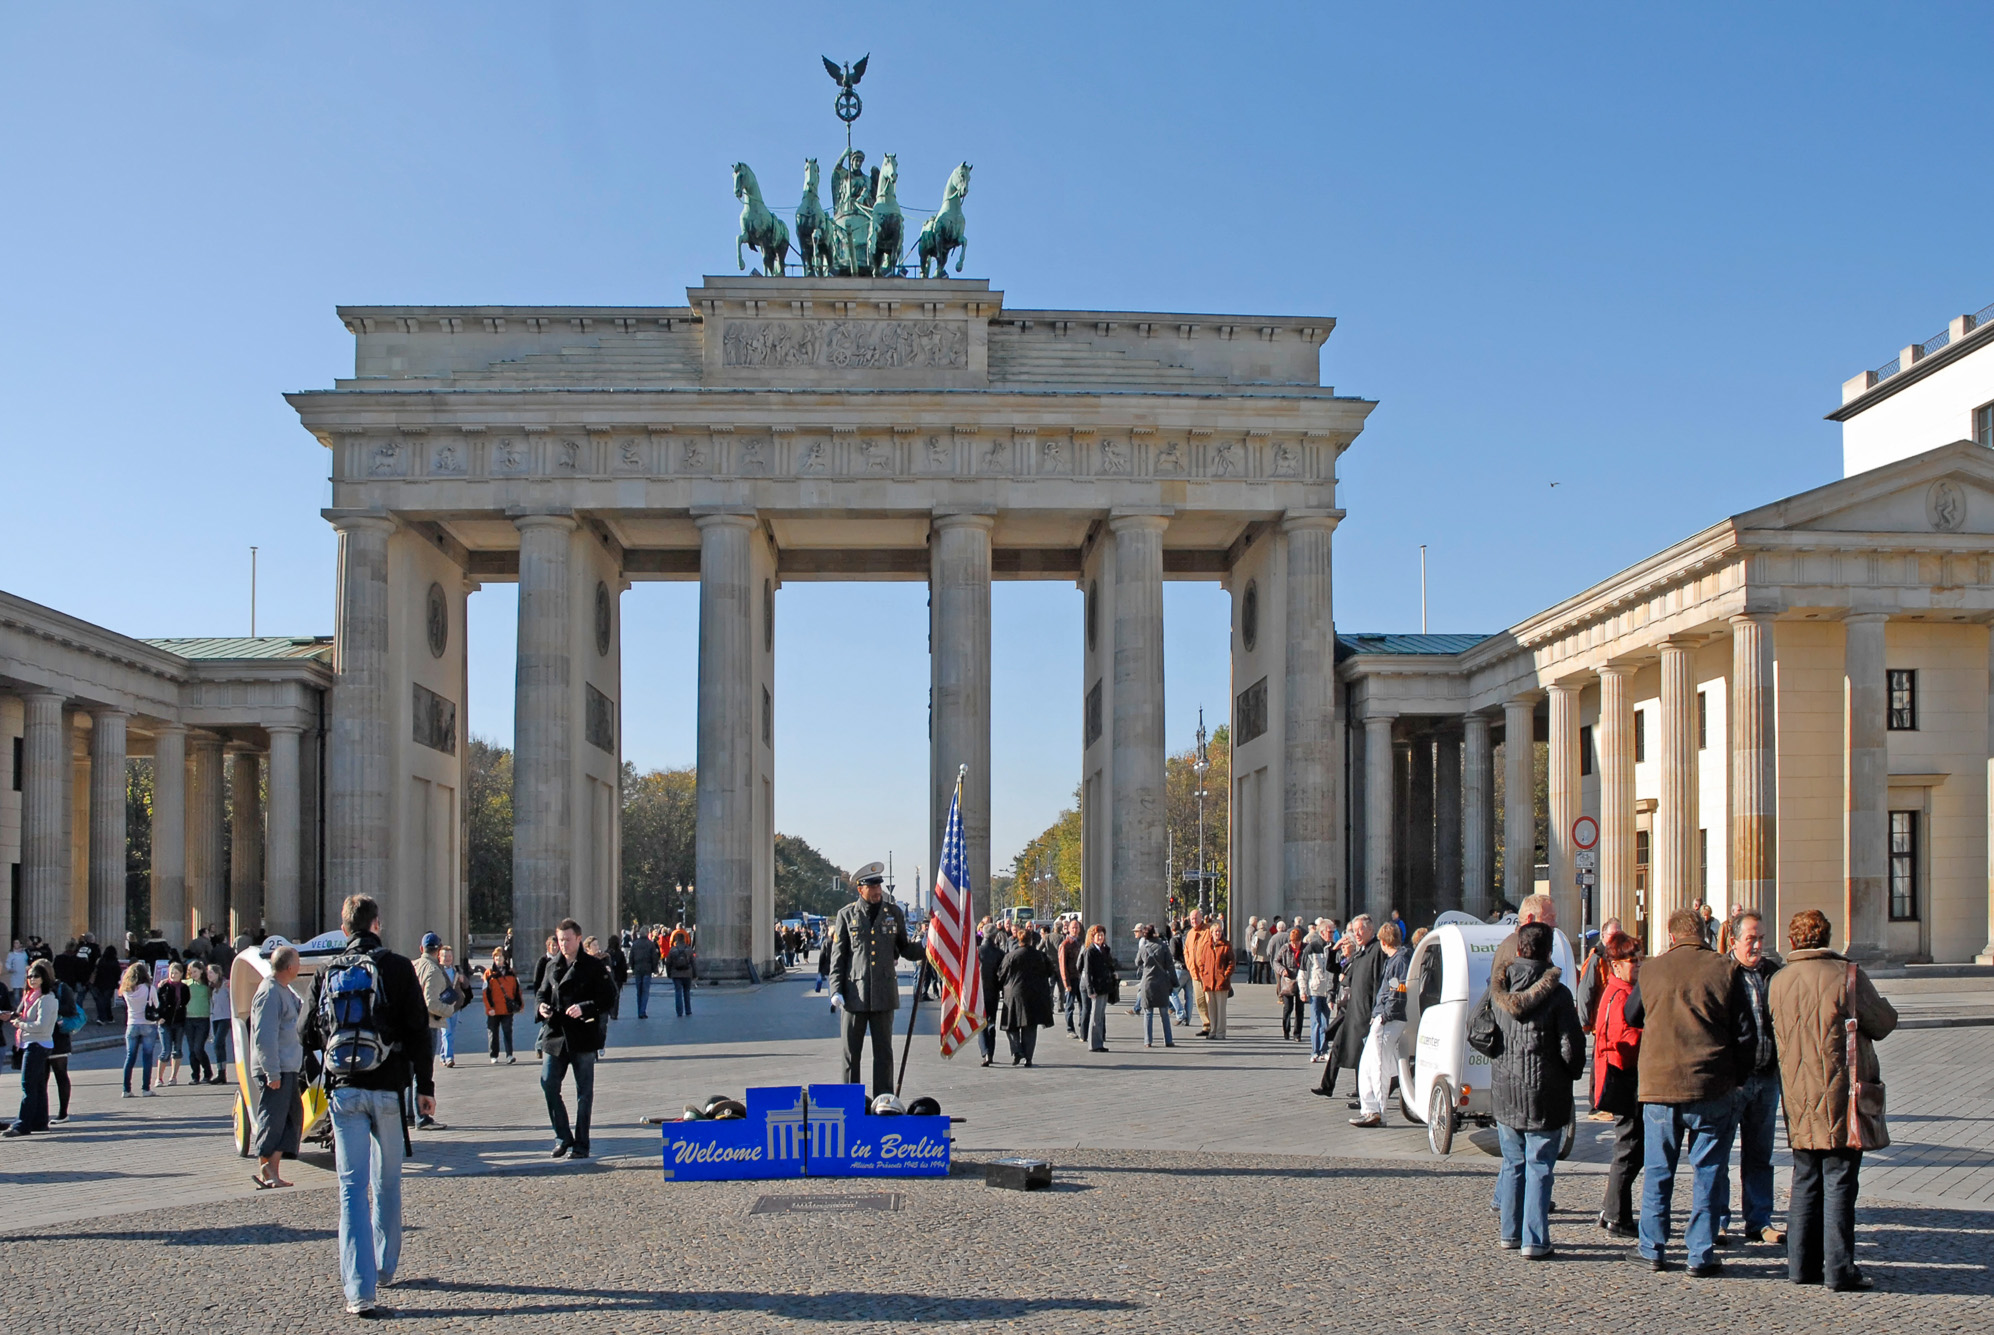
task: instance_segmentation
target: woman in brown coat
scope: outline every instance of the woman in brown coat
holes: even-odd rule
[[[1796,1284],[1825,1284],[1835,1290],[1863,1290],[1874,1286],[1854,1262],[1854,1226],[1862,1151],[1888,1146],[1879,1068],[1872,1044],[1895,1029],[1899,1016],[1859,967],[1827,947],[1832,925],[1817,909],[1795,914],[1789,925],[1790,952],[1786,965],[1769,981],[1768,1002],[1777,1043],[1788,1140],[1794,1162],[1789,1212],[1789,1278]],[[1848,1020],[1855,1020],[1855,1066],[1860,1088],[1851,1125]]]

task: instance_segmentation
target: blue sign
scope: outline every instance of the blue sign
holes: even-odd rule
[[[950,1124],[947,1116],[874,1116],[867,1112],[865,1087],[857,1084],[817,1084],[809,1087],[808,1112],[809,1148],[808,1175],[814,1177],[877,1177],[946,1176],[949,1170]]]
[[[804,1176],[806,1157],[806,1104],[801,1086],[753,1088],[746,1091],[745,1118],[665,1123],[663,1127],[663,1174],[669,1180],[732,1180],[794,1178]]]

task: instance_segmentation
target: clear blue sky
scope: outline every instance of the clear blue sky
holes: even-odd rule
[[[1838,475],[1839,433],[1822,419],[1846,377],[1994,299],[1986,238],[1993,173],[1982,100],[1994,13],[1986,4],[1526,5],[327,5],[183,3],[0,8],[0,440],[0,587],[138,635],[238,633],[246,628],[246,548],[262,547],[262,629],[318,633],[331,628],[333,540],[321,521],[326,459],[278,395],[328,383],[351,366],[335,303],[667,303],[732,257],[731,161],[748,160],[783,203],[800,158],[841,146],[819,57],[871,54],[860,143],[898,154],[908,202],[931,208],[953,163],[974,161],[969,268],[1022,305],[1336,315],[1324,380],[1381,403],[1344,465],[1335,595],[1345,629],[1417,628],[1417,544],[1430,543],[1434,629],[1494,631],[1722,516]],[[793,585],[781,594],[778,821],[848,865],[895,849],[902,864],[925,859],[925,632],[920,585]],[[1001,863],[1071,795],[1079,748],[1078,596],[1059,585],[1000,585],[997,592],[995,854]],[[688,763],[693,753],[692,588],[640,585],[626,600],[626,750],[640,765]],[[1170,744],[1187,745],[1199,703],[1226,714],[1225,606],[1215,588],[1184,585],[1167,602]],[[474,598],[472,727],[509,737],[513,590],[497,585]],[[878,646],[865,676],[850,666],[856,643]]]

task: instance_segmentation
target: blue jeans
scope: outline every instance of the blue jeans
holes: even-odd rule
[[[1662,1258],[1671,1233],[1670,1202],[1683,1139],[1687,1136],[1687,1158],[1694,1171],[1692,1202],[1683,1238],[1689,1265],[1703,1267],[1714,1260],[1718,1188],[1726,1166],[1735,1128],[1736,1102],[1734,1093],[1686,1104],[1644,1104],[1644,1167],[1640,1224],[1640,1252],[1651,1260]]]
[[[689,1016],[692,1012],[692,978],[673,978],[674,996],[675,1016]]]
[[[635,990],[639,1019],[645,1019],[648,1015],[648,1001],[652,977],[647,973],[639,970],[635,977]]]
[[[330,1101],[340,1198],[339,1244],[342,1281],[347,1302],[373,1302],[379,1281],[392,1279],[397,1269],[401,1244],[401,1167],[403,1159],[403,1131],[400,1099],[397,1091],[364,1089],[342,1086],[331,1090]]]
[[[1331,1018],[1329,998],[1318,996],[1311,996],[1310,1003],[1312,1022],[1312,1055],[1319,1057],[1327,1053],[1329,1042],[1328,1037]]]
[[[1161,1018],[1164,1029],[1164,1040],[1167,1046],[1173,1044],[1171,1021],[1171,1008],[1167,1005],[1160,1007],[1151,1006],[1144,1009],[1143,1013],[1146,1042],[1154,1042],[1154,1026],[1157,1019]]]
[[[157,1048],[157,1027],[151,1023],[128,1027],[126,1042],[127,1054],[123,1070],[123,1092],[131,1093],[131,1076],[135,1067],[141,1070],[142,1090],[150,1090],[152,1074]]]
[[[454,1028],[457,1014],[453,1012],[440,1027],[433,1030],[435,1055],[446,1061],[454,1061]]]
[[[1089,1042],[1090,1048],[1094,1050],[1105,1050],[1105,1030],[1106,1018],[1110,1003],[1107,995],[1089,994],[1084,997],[1083,1031]]]
[[[1748,1078],[1737,1094],[1737,1137],[1740,1149],[1740,1177],[1745,1231],[1750,1234],[1771,1226],[1774,1201],[1772,1155],[1781,1087],[1779,1071],[1775,1068]],[[1717,1189],[1719,1232],[1727,1232],[1732,1220],[1728,1154]]]
[[[1180,971],[1178,987],[1175,994],[1179,998],[1178,1009],[1179,1023],[1188,1026],[1191,1022],[1191,991],[1188,974]]]
[[[1502,1159],[1497,1182],[1497,1198],[1500,1211],[1501,1240],[1535,1251],[1550,1249],[1549,1217],[1554,1171],[1563,1131],[1520,1131],[1499,1123],[1498,1128]]]
[[[597,1058],[596,1052],[564,1051],[544,1054],[541,1082],[552,1129],[559,1144],[569,1146],[585,1155],[588,1151],[593,1095],[594,1066]],[[576,1094],[576,1112],[572,1128],[562,1094],[562,1080],[569,1070],[573,1070]]]

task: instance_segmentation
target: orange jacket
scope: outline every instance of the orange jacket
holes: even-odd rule
[[[483,995],[484,1005],[487,1015],[507,1016],[518,1013],[522,1008],[521,994],[517,975],[507,972],[487,974]]]

